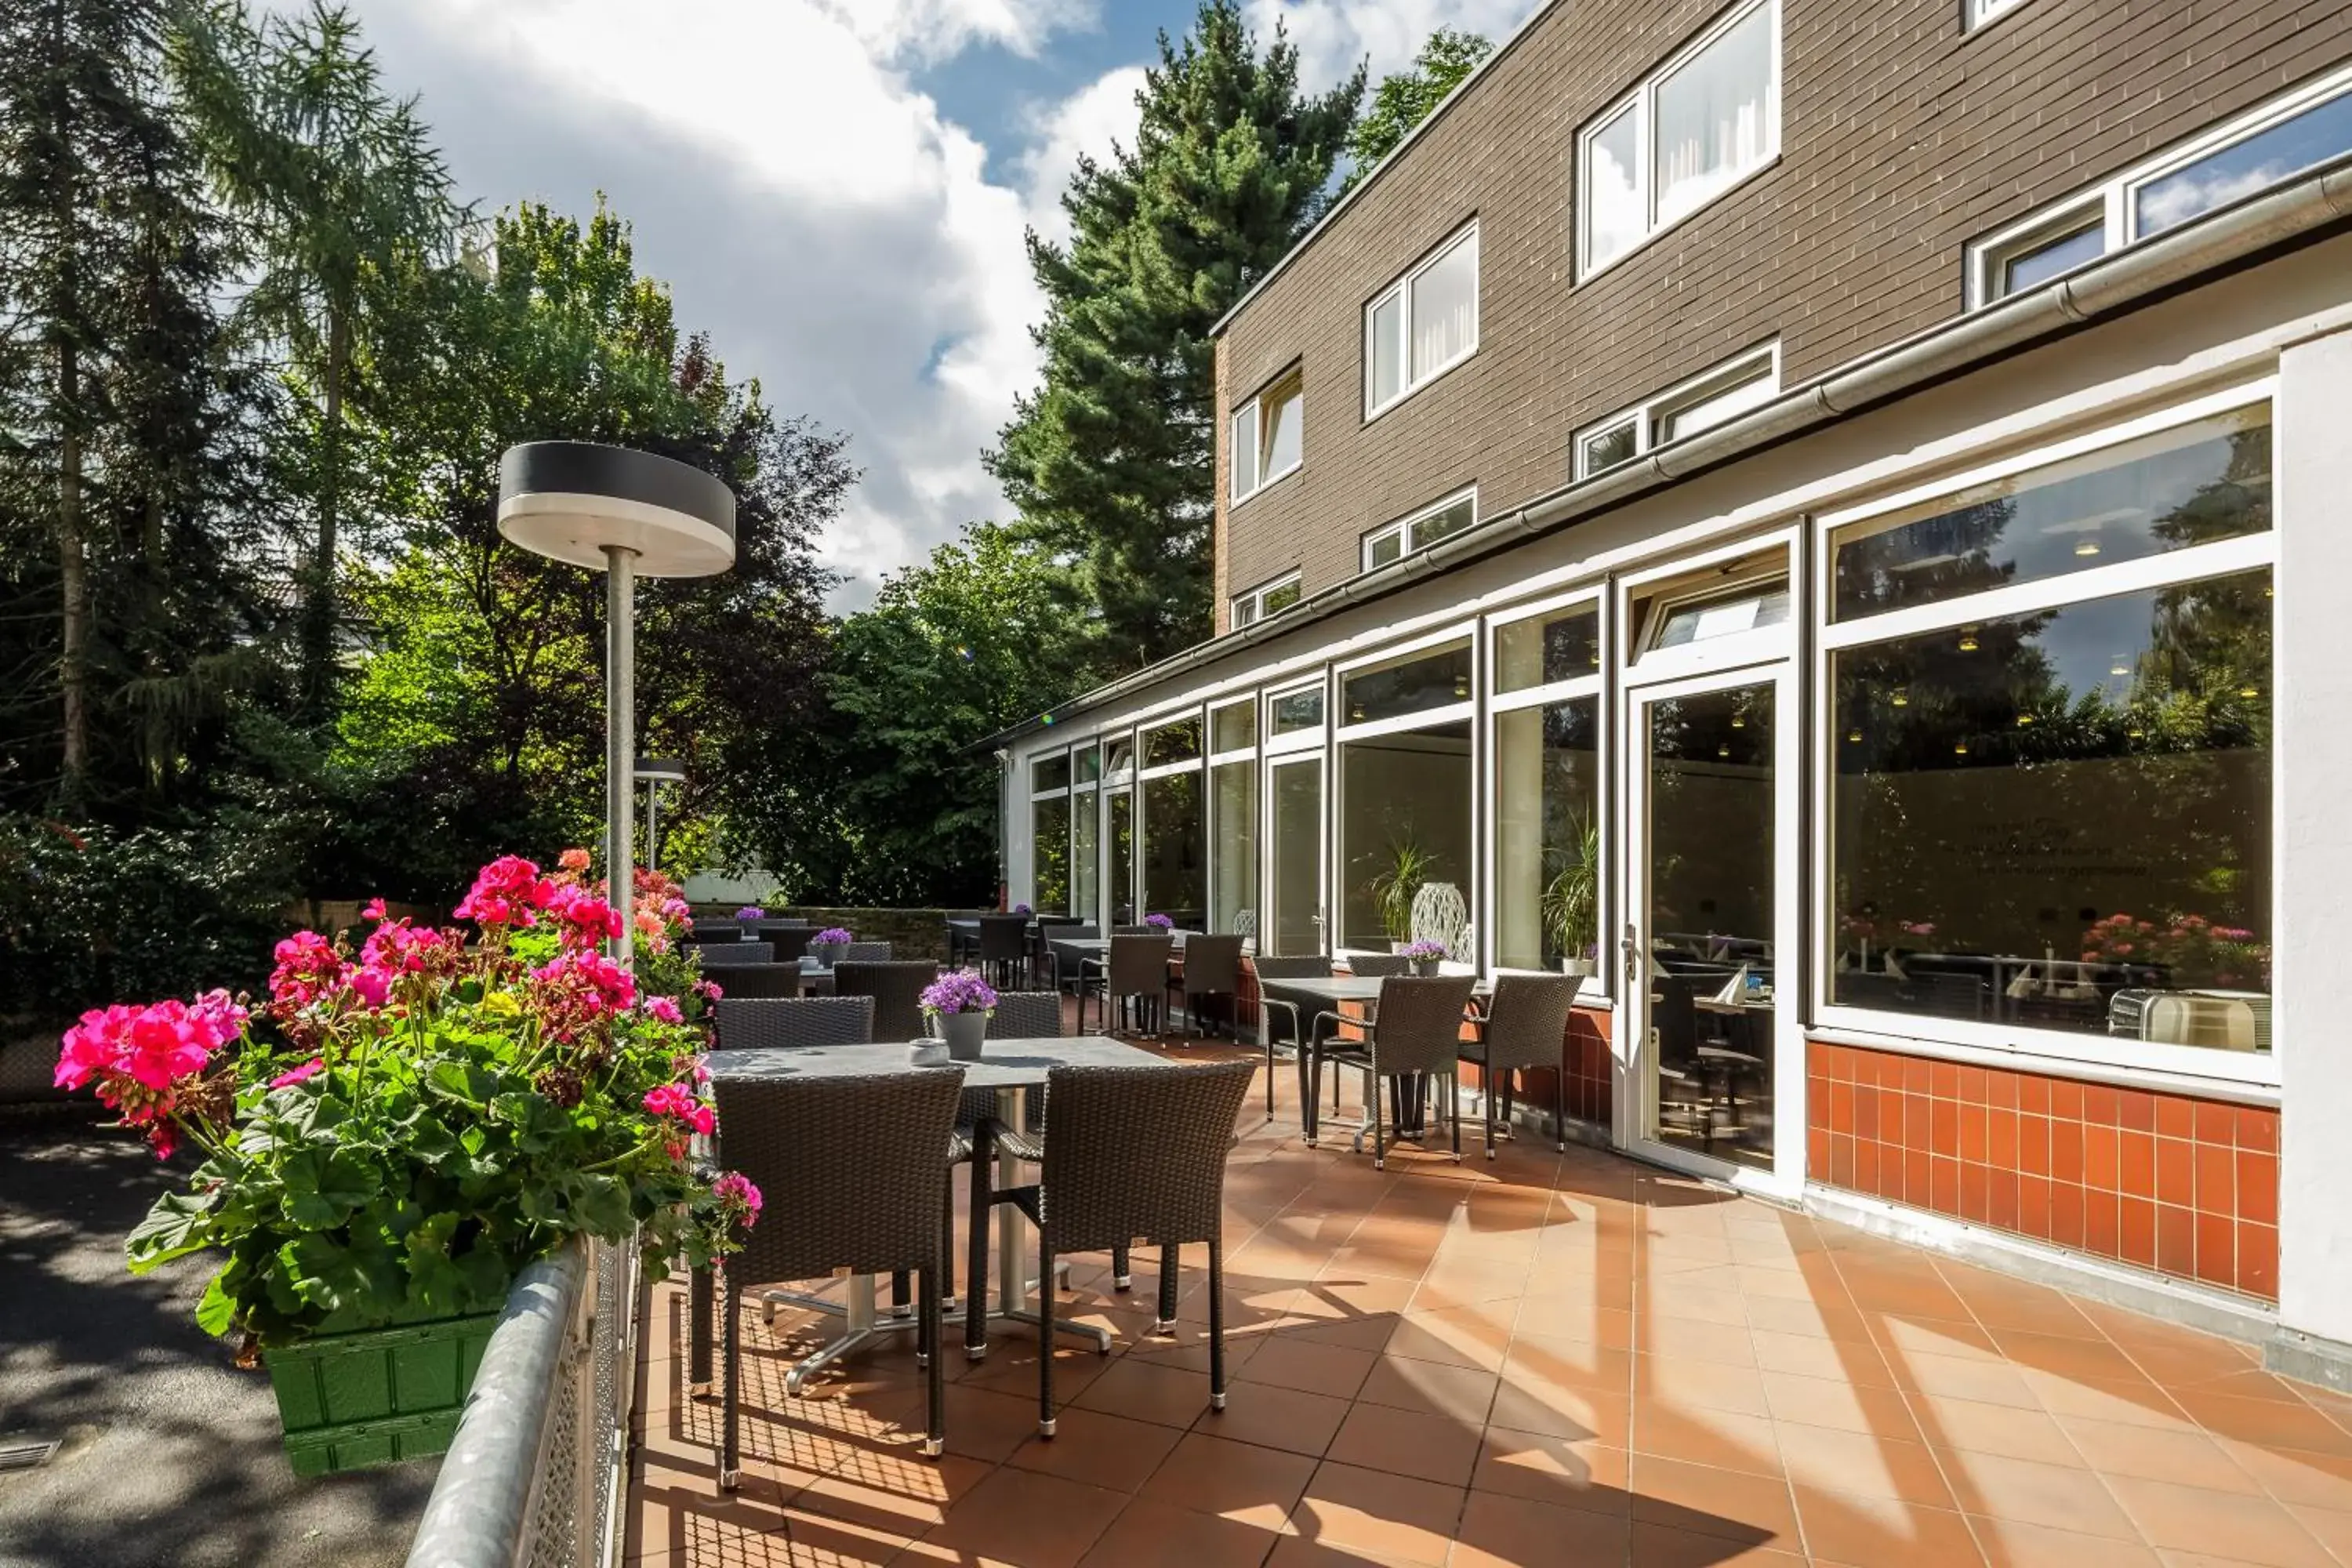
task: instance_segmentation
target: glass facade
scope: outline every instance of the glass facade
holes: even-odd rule
[[[1497,967],[1557,971],[1570,959],[1579,973],[1597,969],[1604,860],[1599,781],[1600,748],[1599,698],[1588,697],[1498,713],[1495,721],[1496,902],[1496,935],[1494,961]]]
[[[1257,934],[1259,764],[1254,757],[1213,766],[1210,771],[1212,887],[1208,929],[1216,933]]]
[[[1034,882],[1031,901],[1035,913],[1058,915],[1067,913],[1070,892],[1070,874],[1072,804],[1070,796],[1063,795],[1033,803]]]
[[[1343,946],[1379,949],[1411,937],[1413,903],[1426,886],[1449,885],[1469,905],[1475,853],[1472,829],[1474,775],[1470,722],[1459,721],[1340,745],[1340,776],[1339,942]]]
[[[1205,826],[1202,773],[1198,769],[1146,779],[1140,786],[1143,815],[1142,880],[1144,914],[1160,913],[1170,916],[1180,929],[1202,930],[1206,916]]]

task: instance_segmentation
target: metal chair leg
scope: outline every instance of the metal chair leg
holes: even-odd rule
[[[986,1326],[989,1270],[989,1237],[992,1208],[993,1136],[985,1120],[975,1130],[971,1179],[970,1222],[964,1341],[967,1357],[977,1362],[987,1353]]]
[[[1125,1292],[1132,1289],[1130,1247],[1123,1243],[1112,1247],[1113,1282],[1115,1291]]]
[[[923,1338],[928,1346],[927,1415],[927,1436],[922,1448],[926,1457],[936,1458],[944,1450],[944,1405],[942,1356],[943,1322],[940,1268],[923,1270],[920,1277],[920,1311],[924,1327]],[[943,1241],[940,1261],[943,1265],[950,1248]]]
[[[715,1279],[714,1268],[708,1267],[691,1271],[688,1282],[689,1342],[689,1393],[696,1398],[708,1398],[712,1379],[713,1326]]]
[[[1151,1331],[1156,1334],[1172,1334],[1175,1329],[1178,1289],[1179,1247],[1171,1243],[1162,1246],[1158,1297],[1159,1316]]]
[[[740,1319],[741,1295],[730,1279],[727,1297],[724,1332],[724,1386],[719,1470],[719,1481],[722,1490],[734,1491],[740,1484]]]
[[[1444,1110],[1451,1135],[1451,1154],[1453,1162],[1457,1164],[1461,1162],[1462,1156],[1459,1107],[1459,1074],[1457,1070],[1447,1075],[1449,1093]],[[1436,1109],[1433,1107],[1430,1113],[1434,1114]]]
[[[1049,1440],[1056,1432],[1052,1373],[1055,1361],[1055,1321],[1057,1291],[1053,1288],[1055,1255],[1042,1229],[1040,1237],[1041,1282],[1037,1310],[1040,1347],[1039,1366],[1039,1434]]]
[[[1222,1411],[1225,1406],[1226,1394],[1223,1290],[1223,1249],[1221,1237],[1213,1237],[1209,1243],[1208,1288],[1210,1291],[1209,1320],[1211,1370],[1211,1404],[1213,1410]]]

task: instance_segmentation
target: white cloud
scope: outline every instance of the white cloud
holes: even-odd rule
[[[1107,163],[1114,145],[1132,150],[1140,119],[1137,95],[1145,85],[1145,68],[1134,65],[1113,69],[1061,101],[1030,114],[1033,145],[1019,162],[1029,224],[1049,239],[1067,238],[1068,222],[1058,203],[1083,153]]]
[[[842,21],[878,58],[949,59],[974,43],[992,43],[1025,57],[1034,57],[1052,33],[1092,25],[1097,17],[1094,0],[819,0],[824,9]]]
[[[1480,34],[1498,45],[1535,9],[1541,0],[1247,0],[1244,13],[1263,44],[1271,40],[1278,18],[1299,50],[1302,84],[1336,82],[1369,56],[1372,81],[1408,66],[1430,34],[1440,26]]]

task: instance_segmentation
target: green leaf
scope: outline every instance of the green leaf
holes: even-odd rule
[[[165,1262],[214,1244],[212,1216],[217,1194],[173,1194],[159,1196],[147,1215],[126,1239],[126,1252],[132,1273],[144,1273]]]
[[[225,1336],[233,1326],[237,1306],[224,1285],[226,1268],[211,1279],[196,1310],[196,1321],[205,1331],[215,1337]]]

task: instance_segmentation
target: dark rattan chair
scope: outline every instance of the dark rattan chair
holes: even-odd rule
[[[1167,1331],[1175,1320],[1180,1246],[1207,1243],[1212,1408],[1224,1408],[1222,1203],[1226,1162],[1254,1068],[1245,1061],[1183,1068],[1055,1068],[1047,1081],[1055,1131],[1045,1142],[1039,1183],[995,1194],[1014,1205],[1039,1227],[1039,1337],[1049,1352],[1054,1341],[1055,1259],[1069,1253],[1126,1249],[1136,1242],[1161,1247],[1158,1331]],[[1039,1356],[1039,1433],[1053,1437],[1055,1420],[1052,1353]]]
[[[771,943],[736,941],[696,944],[702,966],[707,970],[715,967],[771,963],[774,962],[774,950]]]
[[[1349,954],[1346,961],[1352,974],[1360,978],[1381,978],[1412,973],[1412,960],[1393,954],[1360,952]]]
[[[1201,1034],[1201,1012],[1195,998],[1219,996],[1225,998],[1229,1030],[1240,991],[1242,938],[1237,935],[1198,934],[1188,937],[1182,954],[1181,990],[1189,1031]],[[1178,984],[1171,984],[1171,992],[1180,988]]]
[[[1528,1068],[1549,1067],[1555,1070],[1552,1110],[1554,1141],[1559,1149],[1565,1151],[1564,1124],[1567,1028],[1581,980],[1572,975],[1504,974],[1496,979],[1494,995],[1482,1018],[1476,1020],[1481,1038],[1458,1046],[1459,1058],[1481,1067],[1486,1156],[1496,1158],[1498,1098],[1504,1125],[1510,1121],[1510,1076]]]
[[[691,940],[699,943],[731,943],[745,941],[745,932],[740,922],[730,921],[701,921],[693,922],[691,928]]]
[[[1306,1034],[1296,1005],[1286,1000],[1266,997],[1260,984],[1261,1031],[1266,1049],[1266,1118],[1271,1122],[1275,1113],[1274,1069],[1277,1037],[1274,1021],[1277,1015],[1288,1018],[1287,1039],[1297,1058],[1301,1112],[1304,1117],[1307,1089],[1308,1058],[1305,1048]],[[1327,978],[1332,973],[1329,959],[1320,956],[1305,957],[1252,957],[1251,965],[1261,983],[1266,980]]]
[[[793,998],[801,996],[807,981],[797,961],[790,963],[721,965],[727,973],[720,984],[725,998]]]
[[[938,978],[938,966],[926,961],[887,962],[862,962],[845,959],[835,967],[835,992],[837,996],[868,996],[874,998],[874,1039],[877,1041],[912,1041],[925,1033],[919,1000],[921,993]]]
[[[1114,932],[1105,960],[1087,958],[1081,962],[1079,986],[1079,1029],[1084,1034],[1084,1000],[1090,992],[1098,995],[1101,1010],[1098,1020],[1102,1032],[1108,1033],[1109,1005],[1115,997],[1121,1003],[1123,1016],[1129,1001],[1139,1002],[1147,1013],[1163,1003],[1168,983],[1168,966],[1173,938],[1160,934],[1124,934]],[[1149,1035],[1150,1019],[1147,1018],[1144,1032]]]
[[[1015,980],[1024,978],[1028,965],[1029,917],[1018,914],[987,914],[981,916],[977,952],[977,963],[982,973],[1000,990],[1014,988]]]
[[[950,1175],[939,1152],[951,1134],[963,1079],[961,1068],[841,1078],[722,1077],[717,1080],[720,1163],[777,1197],[724,1264],[729,1277],[720,1468],[721,1488],[733,1490],[740,1477],[740,1314],[749,1284],[823,1277],[837,1270],[870,1275],[909,1269],[920,1276],[919,1351],[929,1372],[926,1455],[938,1456],[944,1439],[940,1285],[942,1241],[937,1223]]]
[[[729,1050],[863,1044],[873,1042],[874,997],[863,995],[778,999],[740,997],[730,992],[717,1004],[715,1016],[719,1048]]]
[[[888,942],[852,942],[842,957],[847,962],[876,963],[893,961],[893,946]]]
[[[1446,1079],[1451,1089],[1445,1107],[1453,1132],[1453,1159],[1460,1161],[1460,1124],[1452,1109],[1458,1099],[1460,1032],[1476,977],[1466,975],[1390,976],[1383,980],[1374,1017],[1361,1021],[1328,1012],[1318,1014],[1309,1045],[1313,1060],[1307,1116],[1308,1145],[1317,1143],[1322,1063],[1327,1060],[1364,1070],[1366,1122],[1355,1134],[1355,1147],[1360,1151],[1364,1131],[1371,1131],[1376,1169],[1385,1169],[1385,1155],[1379,1090],[1381,1079],[1420,1073]],[[1362,1040],[1323,1039],[1325,1025],[1355,1026],[1362,1032]]]
[[[1098,926],[1080,924],[1061,926],[1040,934],[1040,944],[1049,988],[1060,990],[1066,985],[1074,995],[1082,993],[1081,964],[1073,964],[1067,973],[1063,970],[1061,954],[1054,950],[1052,943],[1056,941],[1100,940],[1102,933]]]
[[[806,955],[814,930],[804,924],[794,926],[761,926],[758,940],[771,943],[778,963],[796,963]]]

